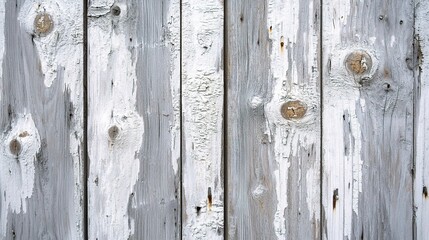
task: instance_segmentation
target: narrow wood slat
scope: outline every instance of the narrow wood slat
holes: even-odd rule
[[[0,166],[0,239],[83,239],[83,204],[83,169],[84,165],[83,152],[83,64],[83,1],[72,1],[60,0],[55,2],[47,1],[9,1],[1,0],[0,6]]]
[[[227,189],[228,233],[229,239],[320,239],[320,111],[319,46],[320,10],[318,1],[270,0],[272,1],[226,1],[227,49],[226,53],[227,87],[227,149]]]
[[[180,235],[180,75],[180,6],[178,0],[151,0],[147,1],[131,0],[115,1],[91,0],[88,11],[89,23],[88,36],[89,40],[88,95],[89,101],[88,134],[88,144],[90,163],[88,186],[89,190],[89,239],[100,239],[178,239]]]
[[[198,0],[182,0],[182,76],[183,152],[183,193],[182,205],[183,209],[183,239],[223,239],[224,231],[224,206],[223,141],[223,123],[224,119],[223,110],[224,89],[223,76],[223,50],[224,12],[223,1],[215,0],[202,1]]]
[[[413,0],[373,1],[348,1],[323,1],[323,28],[322,48],[323,52],[323,112],[322,116],[323,188],[323,239],[412,239],[413,202],[412,198],[413,136],[413,72],[411,67],[407,65],[407,59],[412,59],[413,51]]]
[[[415,39],[416,41],[414,62],[409,59],[410,64],[415,70],[416,89],[415,98],[415,118],[415,167],[414,192],[415,226],[415,240],[421,240],[426,239],[429,235],[429,217],[428,213],[429,209],[429,150],[427,140],[429,136],[429,59],[429,1],[417,0],[415,3],[415,28],[416,34]]]

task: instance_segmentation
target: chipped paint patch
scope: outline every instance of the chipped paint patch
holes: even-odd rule
[[[82,52],[71,46],[81,45],[83,37],[82,22],[81,16],[82,12],[81,8],[82,6],[74,1],[60,0],[50,0],[46,1],[40,0],[27,0],[22,6],[19,13],[19,21],[29,35],[34,35],[33,41],[38,51],[40,59],[42,71],[44,75],[44,85],[49,88],[56,79],[58,68],[65,68],[64,76],[69,76],[65,79],[65,83],[72,91],[81,87],[79,86],[74,86],[82,81],[80,81],[82,73],[81,58],[82,60]],[[40,21],[36,21],[41,16],[49,16],[50,24],[45,23],[41,25]],[[43,28],[49,27],[48,30]]]
[[[31,115],[25,113],[23,114],[18,114],[16,119],[12,123],[11,129],[7,132],[3,132],[1,136],[0,163],[0,172],[1,206],[2,209],[0,219],[2,236],[5,237],[6,232],[7,216],[9,210],[15,213],[27,212],[27,204],[26,200],[32,196],[34,186],[35,174],[35,164],[37,160],[36,156],[40,150],[41,144],[40,137]]]
[[[183,169],[184,216],[183,229],[184,238],[203,239],[223,239],[223,204],[222,163],[223,107],[224,88],[223,77],[223,17],[224,10],[222,2],[217,0],[200,1],[196,0],[184,0],[182,4],[183,63],[183,94],[182,98],[183,104],[183,118],[185,153]],[[214,203],[212,211],[201,211],[199,215],[195,212],[195,206],[206,206],[207,196],[207,190],[210,186],[212,190],[212,198]]]

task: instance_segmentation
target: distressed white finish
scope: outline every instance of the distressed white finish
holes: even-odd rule
[[[89,89],[88,145],[90,162],[89,173],[89,213],[89,239],[173,239],[179,236],[179,194],[180,120],[179,32],[179,8],[178,1],[111,1],[97,0],[91,2],[88,10],[89,20],[88,36],[89,40]]]
[[[233,1],[227,2],[227,32],[228,36],[227,57],[228,94],[227,103],[227,134],[228,218],[228,238],[236,239],[320,239],[320,123],[319,42],[320,12],[318,3],[313,1],[271,0],[269,1]],[[282,116],[281,109],[283,104],[290,101],[300,101],[307,109],[303,117],[286,119]]]
[[[415,240],[421,240],[426,239],[429,235],[429,217],[428,213],[429,209],[429,149],[428,145],[429,131],[429,1],[417,0],[415,5],[416,17],[415,21],[416,25],[416,47],[415,52],[417,61],[414,66],[416,69],[416,92],[415,107],[416,111],[415,116],[415,163],[414,196],[415,218]]]
[[[0,1],[0,58],[1,70],[0,97],[1,101],[0,112],[1,145],[0,166],[1,218],[0,238],[38,239],[83,239],[84,231],[84,219],[83,174],[84,166],[83,141],[83,19],[83,1],[65,1],[19,0],[17,1]],[[51,15],[53,29],[42,34],[36,31],[35,21],[37,14]],[[18,153],[12,154],[10,146],[13,141],[18,144]]]
[[[223,161],[223,91],[224,87],[223,78],[223,35],[224,13],[223,2],[218,0],[201,1],[197,0],[183,0],[182,5],[182,102],[183,124],[183,179],[183,239],[223,239],[224,220]]]
[[[16,213],[27,212],[27,203],[26,199],[32,197],[35,179],[35,170],[36,154],[38,154],[41,146],[40,137],[33,120],[31,114],[23,114],[18,117],[17,121],[12,123],[12,129],[5,135],[1,137],[0,164],[0,187],[4,194],[0,205],[2,210],[0,218],[1,226],[1,233],[3,233],[0,237],[5,237],[6,233],[7,215],[9,211]],[[10,147],[11,141],[18,141],[21,147],[18,156],[11,152]]]
[[[322,11],[323,91],[322,137],[323,179],[322,201],[323,207],[323,239],[412,239],[412,160],[413,106],[412,102],[413,82],[413,72],[407,65],[407,59],[412,59],[413,21],[413,8],[412,1],[395,0],[388,3],[380,1],[338,1],[323,1]],[[353,53],[366,52],[355,61],[356,72],[348,66],[348,57]],[[364,69],[362,74],[359,69]]]

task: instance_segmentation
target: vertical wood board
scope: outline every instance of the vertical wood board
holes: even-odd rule
[[[0,239],[83,239],[84,226],[83,219],[83,169],[84,165],[83,152],[83,64],[83,14],[82,1],[24,1],[1,0],[0,5],[0,170]]]
[[[89,176],[89,239],[178,239],[180,235],[180,102],[180,8],[178,0],[152,1],[125,0],[121,1],[105,0],[95,0],[90,2],[88,11],[89,23],[88,35],[89,39],[89,92],[88,143],[90,163]]]
[[[323,37],[322,41],[323,57],[323,112],[322,117],[323,131],[323,194],[323,239],[412,239],[413,202],[412,197],[413,137],[413,72],[408,63],[413,54],[413,4],[412,0],[378,1],[341,1],[323,1]]]
[[[183,162],[182,166],[183,186],[183,196],[182,200],[183,212],[183,239],[223,239],[224,231],[224,211],[223,146],[223,102],[224,98],[223,71],[223,48],[224,14],[223,1],[217,0],[202,1],[194,0],[182,0],[182,97],[183,129]]]
[[[429,235],[429,217],[428,213],[429,209],[429,150],[427,141],[429,137],[429,60],[429,1],[419,0],[415,2],[415,22],[416,34],[415,38],[416,42],[414,60],[418,60],[411,65],[415,68],[416,92],[415,105],[415,124],[415,161],[414,198],[415,220],[415,239],[419,240],[426,239]]]
[[[227,182],[228,235],[230,239],[320,239],[320,118],[319,49],[320,7],[318,1],[273,1],[228,1],[226,9],[227,29],[227,119]]]

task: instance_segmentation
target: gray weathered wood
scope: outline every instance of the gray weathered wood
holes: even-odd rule
[[[83,239],[83,184],[82,173],[84,164],[82,143],[83,139],[83,98],[82,70],[83,44],[82,24],[83,16],[82,1],[72,1],[60,0],[55,2],[47,1],[0,0],[0,7],[0,181],[0,239]]]
[[[178,239],[180,234],[180,116],[180,97],[179,26],[180,8],[178,0],[150,1],[129,0],[123,1],[103,0],[92,0],[88,9],[89,21],[89,80],[88,96],[89,100],[88,145],[90,162],[89,183],[89,239]]]
[[[416,82],[415,105],[415,135],[415,164],[414,195],[415,217],[415,239],[420,240],[429,238],[429,217],[428,213],[429,209],[429,150],[428,146],[429,132],[429,47],[429,2],[425,0],[415,0],[415,26],[416,36],[415,54],[413,66],[416,71],[415,78]]]
[[[223,101],[224,97],[223,72],[223,35],[224,13],[223,2],[218,0],[182,0],[182,76],[183,156],[182,172],[183,180],[182,202],[183,210],[183,239],[223,239],[224,231],[224,214],[223,143]]]
[[[320,9],[317,1],[280,1],[226,1],[227,49],[226,53],[227,89],[227,139],[226,143],[227,159],[227,209],[228,213],[227,228],[229,239],[320,239],[320,100],[319,96],[320,86],[318,61],[319,57],[319,47]]]
[[[413,51],[413,0],[373,1],[347,1],[337,0],[335,1],[323,1],[323,37],[322,41],[323,57],[323,112],[322,116],[323,132],[322,144],[323,158],[323,239],[412,239],[413,204],[412,200],[413,134],[413,70],[406,63],[412,61]]]

